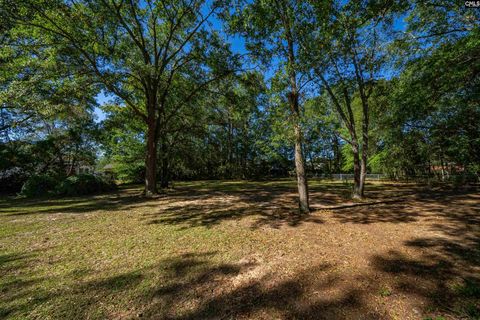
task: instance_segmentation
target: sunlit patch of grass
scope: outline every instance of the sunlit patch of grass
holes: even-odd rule
[[[144,304],[143,298],[151,296],[159,286],[167,286],[176,278],[170,276],[171,272],[180,272],[177,277],[197,272],[197,268],[214,268],[220,265],[237,263],[239,259],[262,243],[272,243],[266,234],[252,232],[248,226],[235,226],[234,232],[221,225],[214,227],[183,228],[177,225],[147,223],[146,216],[159,211],[158,200],[144,199],[136,196],[130,199],[126,191],[135,194],[141,187],[121,191],[121,196],[128,200],[118,199],[117,194],[63,199],[44,199],[30,200],[10,198],[1,199],[0,205],[0,318],[8,317],[14,319],[37,318],[54,318],[69,319],[86,318],[99,319],[121,317],[131,318],[142,312],[139,308]],[[242,183],[232,183],[224,185],[238,190],[251,187]],[[203,182],[178,184],[182,187],[198,188]],[[195,253],[187,261],[190,265],[182,267],[187,253]],[[215,183],[206,190],[223,188],[220,184]],[[269,246],[265,244],[259,248],[266,251]],[[202,253],[209,253],[208,258],[201,258]]]
[[[309,236],[289,227],[297,224],[288,221],[296,208],[295,197],[296,181],[292,178],[275,181],[211,181],[173,182],[173,188],[153,199],[141,197],[142,186],[126,186],[111,194],[60,199],[19,199],[12,197],[0,199],[0,318],[25,319],[59,319],[152,318],[186,318],[199,300],[207,301],[212,293],[222,297],[220,290],[230,289],[233,279],[245,266],[247,275],[255,274],[255,257],[263,257],[264,264],[278,260],[286,278],[296,271],[291,267],[292,260],[304,267],[308,267],[309,258],[322,252],[321,246],[312,251]],[[311,179],[310,190],[338,195],[346,190],[342,182]],[[466,283],[458,287],[458,294],[470,299],[477,297],[477,289]],[[317,213],[322,221],[334,217],[334,211],[324,210]],[[259,200],[264,207],[257,205],[256,195],[272,192],[274,196]],[[334,238],[343,241],[342,237],[350,230],[343,226]],[[389,297],[393,292],[386,286],[376,296]],[[384,190],[381,185],[369,185],[368,190]],[[282,222],[289,228],[286,232],[277,226]],[[295,281],[290,281],[283,289],[295,287]],[[306,229],[313,233],[319,223]],[[265,299],[277,300],[274,294]],[[314,244],[321,245],[324,237]],[[261,290],[252,285],[251,290]],[[226,277],[229,281],[221,282]]]

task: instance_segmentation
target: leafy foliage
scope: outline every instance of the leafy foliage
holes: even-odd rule
[[[100,177],[95,175],[87,174],[79,174],[81,175],[72,176],[67,178],[56,186],[55,190],[55,194],[63,196],[73,196],[86,195],[100,193],[113,190],[116,186],[112,182],[108,182]]]
[[[59,182],[59,180],[49,175],[44,174],[42,175],[34,175],[29,178],[22,187],[20,195],[27,197],[31,197],[42,196],[50,195],[54,193],[55,188]]]
[[[311,176],[343,172],[384,173],[394,178],[417,177],[438,178],[458,184],[478,180],[480,164],[479,60],[474,58],[480,55],[479,13],[453,1],[432,5],[419,1],[227,1],[185,1],[41,0],[1,0],[0,14],[4,22],[0,28],[0,189],[5,192],[17,192],[29,177],[46,175],[63,178],[74,175],[79,165],[111,168],[116,178],[123,182],[156,181],[147,185],[155,192],[157,175],[163,188],[173,179],[198,179],[263,178],[296,174],[295,159],[302,155],[306,172]],[[110,102],[96,105],[99,93],[109,98]],[[95,119],[95,111],[101,109],[105,118],[100,122]],[[233,50],[232,39],[246,47]]]
[[[104,179],[105,178],[90,174],[81,174],[65,178],[46,174],[39,175],[34,175],[28,178],[22,187],[20,195],[29,198],[43,196],[74,196],[95,194],[113,190],[115,189],[115,184]]]

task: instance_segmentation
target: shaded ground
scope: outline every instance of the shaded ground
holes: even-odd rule
[[[310,216],[296,216],[295,182],[284,180],[272,182],[202,182],[180,183],[166,194],[152,200],[139,197],[140,188],[127,188],[104,196],[51,200],[29,200],[5,198],[0,203],[0,318],[76,319],[80,318],[227,319],[412,319],[480,319],[480,194],[476,188],[461,190],[427,190],[420,186],[404,184],[368,184],[368,200],[364,203],[353,203],[348,200],[349,186],[345,184],[311,181],[312,205],[316,211]]]

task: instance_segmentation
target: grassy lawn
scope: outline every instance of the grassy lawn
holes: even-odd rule
[[[311,181],[311,203],[316,212],[308,216],[296,215],[295,182],[288,180],[270,182],[217,181],[176,183],[166,194],[150,199],[139,197],[141,187],[124,187],[113,193],[99,196],[62,199],[25,200],[6,197],[0,200],[0,318],[25,319],[127,319],[142,318],[165,319],[386,319],[480,319],[480,195],[477,189],[460,190],[428,190],[412,184],[372,183],[367,185],[368,199],[363,204],[348,201],[349,186],[343,183]]]

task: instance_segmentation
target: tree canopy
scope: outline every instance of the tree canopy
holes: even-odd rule
[[[308,177],[353,173],[352,197],[364,198],[367,173],[380,173],[392,178],[478,179],[480,167],[480,22],[480,11],[466,7],[456,1],[348,1],[242,0],[221,1],[191,0],[0,0],[0,55],[0,177],[15,191],[31,176],[42,174],[70,176],[80,164],[91,165],[99,172],[108,166],[115,179],[125,182],[144,182],[146,195],[155,194],[176,179],[263,179],[291,176],[297,177],[300,212],[309,213]]]

